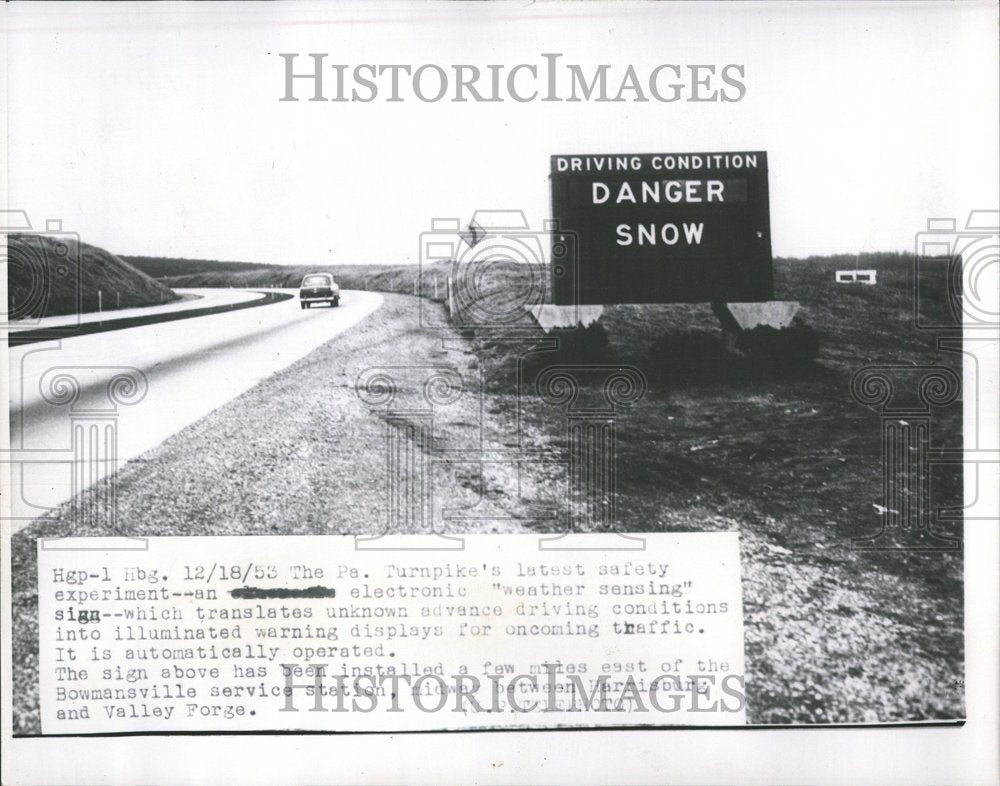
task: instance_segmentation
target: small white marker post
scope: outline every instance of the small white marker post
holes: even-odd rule
[[[102,292],[100,289],[98,292],[98,304],[99,308],[98,309],[99,313],[103,311],[102,300]]]

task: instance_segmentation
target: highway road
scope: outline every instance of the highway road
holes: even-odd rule
[[[383,303],[381,294],[344,290],[339,308],[318,307],[302,311],[297,297],[250,308],[13,347],[10,351],[10,429],[12,472],[11,506],[14,532],[160,442],[304,356],[374,312]],[[234,290],[176,290],[193,298],[145,310],[152,313],[261,298],[259,293]],[[296,295],[296,290],[272,290]]]
[[[71,328],[76,325],[84,325],[152,315],[171,314],[205,308],[239,304],[264,299],[264,290],[245,290],[222,288],[210,289],[174,289],[175,293],[181,296],[177,301],[155,306],[110,310],[23,320],[25,327],[12,329],[11,333],[16,336],[21,331],[44,329]]]

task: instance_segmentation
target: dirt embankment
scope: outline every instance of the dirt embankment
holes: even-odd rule
[[[32,318],[157,305],[177,299],[169,287],[103,249],[80,242],[70,235],[40,235],[16,233],[8,235],[8,312],[15,318]]]

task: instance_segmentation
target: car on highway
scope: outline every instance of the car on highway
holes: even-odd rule
[[[317,303],[328,303],[333,307],[339,306],[340,298],[340,289],[330,273],[312,273],[306,275],[302,280],[300,287],[300,305],[302,309],[308,308]]]

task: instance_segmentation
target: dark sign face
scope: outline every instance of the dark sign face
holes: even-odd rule
[[[732,152],[726,153],[619,155],[558,155],[551,158],[552,214],[559,230],[553,235],[553,302],[558,305],[591,304],[763,301],[773,299],[773,287],[766,152]],[[565,248],[574,248],[576,259],[565,259]],[[560,241],[559,233],[566,233],[573,242]]]

